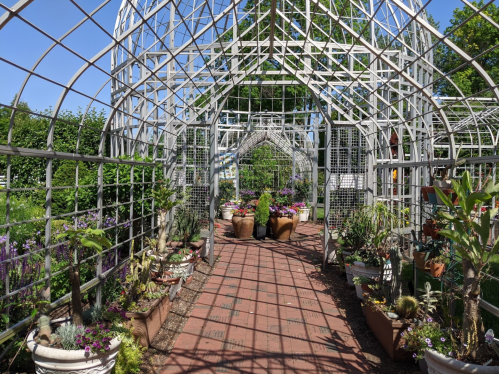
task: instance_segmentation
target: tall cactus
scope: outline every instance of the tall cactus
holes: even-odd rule
[[[402,293],[402,256],[398,247],[392,247],[389,252],[390,256],[390,260],[392,268],[392,274],[391,291],[391,298],[392,304],[401,297]]]

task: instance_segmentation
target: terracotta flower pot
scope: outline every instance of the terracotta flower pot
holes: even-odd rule
[[[373,292],[373,291],[369,286],[368,284],[363,284],[362,283],[361,288],[364,293],[369,293],[369,294]]]
[[[428,187],[421,187],[422,196],[424,201],[429,202],[429,200],[427,190]]]
[[[254,215],[248,215],[244,217],[238,216],[233,216],[232,221],[233,226],[236,238],[243,239],[248,239],[252,237],[254,225]]]
[[[270,220],[273,234],[276,240],[289,240],[293,229],[294,222],[293,215],[291,218],[287,216],[281,217],[272,216],[269,220]]]
[[[440,240],[441,239],[441,235],[439,234],[440,228],[430,227],[430,234],[432,238],[432,239],[436,240]]]
[[[419,269],[424,270],[429,270],[428,261],[427,259],[425,262],[426,253],[424,252],[414,252],[413,255],[416,267]]]
[[[383,312],[373,308],[372,304],[366,303],[363,307],[363,309],[368,325],[382,346],[391,358],[395,361],[399,361],[406,360],[411,358],[412,353],[403,349],[402,346],[404,343],[401,333],[405,331],[409,327],[414,328],[414,324],[403,323],[399,321],[391,319]]]
[[[293,220],[293,225],[291,233],[291,235],[295,233],[297,225],[298,225],[299,221],[299,217],[297,214],[292,216]]]
[[[144,347],[148,348],[153,339],[160,329],[168,315],[171,305],[168,294],[161,299],[158,299],[147,312],[139,313],[126,313],[126,317],[130,319],[127,323],[128,327],[133,326],[133,335],[137,338],[139,338],[139,343]]]
[[[445,264],[441,263],[430,263],[430,271],[432,276],[436,278],[440,278],[442,275],[445,269]]]

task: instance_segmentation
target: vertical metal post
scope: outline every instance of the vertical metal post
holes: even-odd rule
[[[101,162],[98,166],[98,189],[97,198],[98,218],[97,227],[102,230],[103,201],[103,187],[104,183],[103,178],[103,163]],[[100,279],[102,272],[102,255],[99,255],[97,259],[96,270],[96,275],[97,279]],[[96,305],[100,306],[102,299],[102,284],[100,281],[96,290]]]
[[[324,196],[324,248],[323,269],[327,268],[326,267],[326,263],[329,250],[329,233],[330,199],[330,192],[331,164],[331,123],[328,121],[326,121],[325,147],[324,156],[324,171],[325,173]]]
[[[217,118],[212,116],[212,120],[210,128],[210,196],[209,225],[210,237],[210,241],[211,249],[209,253],[209,261],[210,265],[214,265],[214,251],[215,247],[214,238],[214,230],[215,220],[216,204],[215,206],[217,184],[215,180],[218,180],[219,169],[218,166],[216,150],[217,148],[216,144],[218,140],[217,131],[218,127],[216,121],[217,123]]]
[[[313,189],[312,194],[313,216],[313,222],[315,223],[317,220],[317,211],[318,189],[318,161],[319,149],[318,151],[319,145],[319,118],[315,116],[314,121],[313,129],[314,145],[314,154],[312,160],[313,165],[312,175]]]

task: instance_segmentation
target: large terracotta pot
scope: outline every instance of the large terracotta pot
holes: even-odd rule
[[[91,353],[87,353],[83,350],[66,350],[42,346],[35,342],[34,337],[38,330],[34,330],[28,335],[27,344],[28,348],[32,353],[32,358],[35,364],[36,373],[65,374],[69,373],[74,374],[106,374],[110,373],[115,365],[121,342],[117,339],[111,340],[110,348],[108,352],[99,354]]]
[[[139,343],[144,347],[148,348],[153,339],[158,332],[165,321],[168,315],[171,305],[168,295],[165,295],[162,299],[158,299],[149,310],[149,311],[141,313],[126,313],[127,318],[131,319],[127,324],[133,326],[133,335],[139,339]]]
[[[430,271],[432,276],[436,278],[440,278],[442,275],[445,269],[445,264],[441,263],[430,263]]]
[[[289,216],[281,217],[271,216],[269,219],[274,237],[277,240],[289,240],[293,229],[295,215],[290,218]]]
[[[441,373],[443,374],[466,373],[495,374],[499,374],[499,366],[486,366],[467,363],[443,355],[433,350],[426,350],[424,357],[428,367],[428,373],[433,374]]]
[[[296,228],[299,222],[299,216],[297,215],[293,215],[292,217],[293,221],[293,225],[291,233],[292,236],[296,231]]]
[[[415,328],[413,324],[403,323],[399,321],[391,319],[383,312],[373,308],[372,304],[367,303],[362,307],[368,324],[370,328],[380,343],[392,360],[397,361],[411,359],[412,353],[402,349],[403,341],[401,334],[403,332],[409,327]]]
[[[252,237],[254,225],[254,215],[248,215],[244,217],[238,216],[233,216],[232,223],[234,230],[236,238],[243,239],[248,239]]]

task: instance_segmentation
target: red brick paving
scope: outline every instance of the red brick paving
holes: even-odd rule
[[[372,371],[355,338],[328,293],[321,274],[316,269],[322,258],[321,245],[317,235],[318,227],[311,224],[299,224],[297,230],[297,240],[288,242],[279,242],[272,240],[259,242],[255,240],[242,241],[232,238],[220,236],[216,238],[216,249],[221,258],[174,347],[161,373],[167,374],[184,373],[246,373],[251,374],[270,373],[274,374],[295,373],[368,373]],[[233,229],[227,222],[221,229],[229,232]]]

